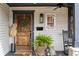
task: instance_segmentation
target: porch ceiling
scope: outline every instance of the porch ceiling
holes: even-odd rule
[[[58,3],[6,3],[11,7],[26,7],[24,6],[29,7],[35,6],[33,7],[38,6],[57,6]],[[67,7],[72,6],[74,4],[72,3],[62,3]]]

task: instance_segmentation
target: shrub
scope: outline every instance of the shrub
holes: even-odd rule
[[[51,36],[40,34],[36,36],[34,43],[35,47],[41,46],[42,45],[46,45],[44,46],[48,47],[52,44],[53,40],[52,40]]]

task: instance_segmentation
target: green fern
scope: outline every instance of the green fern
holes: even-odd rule
[[[38,47],[39,46],[42,44],[43,44],[47,47],[48,47],[53,43],[53,39],[49,36],[48,35],[38,34],[35,39],[34,44],[34,46]]]

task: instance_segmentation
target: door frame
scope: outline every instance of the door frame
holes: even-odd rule
[[[32,37],[31,41],[32,40],[31,44],[32,43],[34,42],[34,10],[13,10],[13,25],[16,21],[16,14],[32,14],[32,31],[31,36],[32,34],[31,38]],[[14,52],[16,52],[16,48],[15,37],[14,40]],[[32,55],[34,51],[34,45],[32,45]]]

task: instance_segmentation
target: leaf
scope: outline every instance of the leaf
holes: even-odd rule
[[[53,42],[53,38],[51,38],[51,36],[40,34],[38,34],[35,39],[34,41],[34,45],[37,47],[40,46],[41,42],[42,43],[47,47],[49,47]]]

